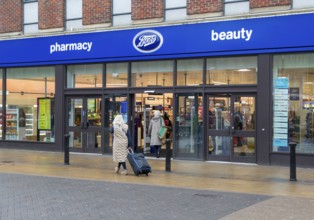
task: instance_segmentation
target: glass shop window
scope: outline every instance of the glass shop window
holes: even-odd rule
[[[93,88],[102,87],[102,80],[103,64],[90,64],[86,65],[82,64],[84,65],[71,65],[67,66],[67,88]]]
[[[6,85],[7,89],[6,94],[6,115],[5,117],[6,121],[5,126],[6,130],[5,137],[6,140],[32,141],[51,142],[55,141],[54,115],[55,111],[54,99],[55,95],[55,67],[28,67],[26,68],[7,68],[7,80]]]
[[[297,153],[303,153],[314,154],[314,53],[308,53],[306,54],[284,54],[274,56],[273,79],[273,145],[272,150],[275,152],[285,152],[289,151],[289,142],[293,142],[297,143],[296,150]]]
[[[211,85],[216,85],[239,84],[257,84],[257,57],[253,56],[251,57],[241,57],[219,58],[213,58],[207,59],[206,80],[206,84]]]
[[[148,62],[136,62],[132,63],[131,84],[134,87],[138,87],[159,86],[173,86],[173,61],[150,61]]]

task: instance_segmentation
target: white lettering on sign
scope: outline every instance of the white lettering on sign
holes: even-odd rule
[[[145,47],[152,44],[156,42],[157,36],[155,35],[143,35],[139,37],[140,42],[138,43],[137,47]]]
[[[253,31],[254,30],[247,30],[243,28],[241,30],[235,31],[231,31],[223,32],[225,31],[219,32],[214,31],[216,30],[212,30],[211,35],[211,40],[213,41],[236,40],[242,40],[249,41],[251,38]]]
[[[91,51],[92,47],[92,42],[86,42],[80,43],[82,42],[76,43],[59,44],[58,42],[55,43],[50,45],[50,54],[57,52],[75,51],[78,51],[83,50],[89,52]]]

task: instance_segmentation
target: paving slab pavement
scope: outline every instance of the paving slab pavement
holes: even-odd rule
[[[131,173],[130,166],[128,166],[130,175],[125,176],[114,173],[112,160],[110,156],[102,155],[76,154],[70,153],[70,165],[63,165],[63,153],[0,149],[0,174],[18,175],[23,174],[27,176],[65,179],[69,181],[93,181],[104,184],[116,184],[120,185],[127,184],[138,187],[152,187],[147,191],[156,191],[164,189],[182,192],[201,189],[202,193],[194,192],[197,197],[203,198],[210,197],[212,201],[204,201],[210,209],[220,210],[221,215],[199,210],[202,214],[194,214],[198,219],[210,215],[211,217],[205,219],[314,219],[314,169],[297,168],[297,177],[298,181],[294,182],[289,181],[289,167],[263,166],[252,164],[236,164],[172,160],[172,172],[166,172],[164,159],[147,158],[154,171],[148,176],[136,176]],[[256,198],[255,202],[233,207],[242,200],[246,201],[247,194]],[[225,193],[233,193],[236,197],[227,202],[217,199]],[[194,208],[186,205],[181,208]],[[148,200],[143,202],[151,201],[147,196]]]
[[[260,202],[239,210],[223,217],[219,220],[253,220],[251,219],[258,220],[292,220],[298,219],[307,220],[314,220],[314,199],[303,198],[295,197],[285,197],[281,196],[279,197],[274,197],[270,199],[266,200]]]
[[[43,219],[60,220],[93,220],[106,219],[115,220],[134,219],[141,220],[150,219],[155,220],[174,219],[183,220],[196,219],[200,220],[215,219],[219,219],[236,211],[270,198],[269,196],[198,190],[133,184],[108,182],[104,181],[74,179],[51,177],[35,176],[16,174],[6,174],[0,173],[0,193],[1,197],[0,202],[1,207],[0,212],[0,220],[7,220],[23,219],[32,220]]]

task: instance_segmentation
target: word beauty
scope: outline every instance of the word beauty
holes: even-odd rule
[[[75,51],[79,51],[83,50],[89,52],[91,51],[92,47],[92,42],[86,42],[80,43],[82,42],[76,43],[72,43],[60,44],[57,42],[55,43],[50,45],[50,54],[57,52]]]
[[[231,31],[223,32],[225,31],[219,32],[214,31],[216,30],[212,30],[211,35],[211,39],[212,41],[216,41],[221,40],[219,41],[230,40],[241,40],[249,41],[251,38],[253,31],[254,30],[247,30],[243,28],[241,30],[235,31]]]

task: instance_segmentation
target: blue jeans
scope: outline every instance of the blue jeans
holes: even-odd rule
[[[154,145],[155,150],[155,154],[156,158],[159,158],[161,149],[161,145]]]

